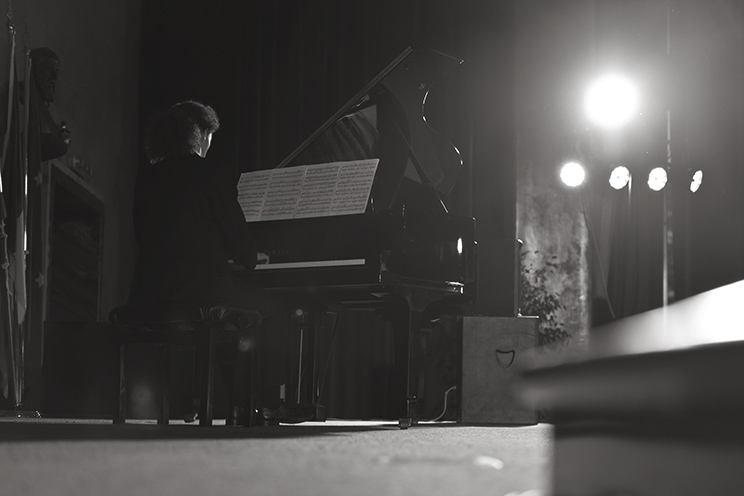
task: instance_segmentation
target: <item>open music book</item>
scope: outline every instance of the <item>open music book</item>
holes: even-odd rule
[[[361,160],[279,168],[243,173],[238,182],[238,199],[247,222],[358,214],[365,212],[378,164],[380,159]]]

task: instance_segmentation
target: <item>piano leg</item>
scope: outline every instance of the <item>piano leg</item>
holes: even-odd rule
[[[343,310],[341,305],[332,305],[322,311],[315,314],[314,324],[312,362],[311,400],[316,409],[316,416],[315,420],[326,421],[326,409],[323,403],[322,397],[335,341],[335,337],[340,316]],[[330,327],[326,326],[327,316],[330,316],[332,320]]]
[[[399,428],[404,429],[417,424],[419,419],[418,403],[420,394],[419,387],[420,383],[419,378],[420,369],[421,335],[421,331],[423,311],[412,306],[409,309],[407,355],[406,378],[406,413],[404,417],[399,420]]]
[[[404,315],[400,315],[395,324],[396,356],[406,356],[405,362],[396,359],[395,364],[396,377],[404,378],[405,383],[400,385],[401,394],[405,391],[405,399],[404,414],[399,420],[399,428],[404,429],[417,425],[419,418],[418,403],[420,394],[421,328],[431,323],[434,317],[430,312],[436,308],[434,304],[442,301],[442,293],[438,291],[414,287],[396,287],[394,293],[405,302]]]

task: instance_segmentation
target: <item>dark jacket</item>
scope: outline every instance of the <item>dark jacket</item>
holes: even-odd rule
[[[193,155],[188,157],[166,160],[145,167],[138,176],[135,188],[133,219],[139,251],[130,294],[130,304],[160,303],[167,301],[185,301],[211,303],[229,303],[235,292],[235,286],[228,259],[252,271],[256,263],[256,249],[237,199],[237,180],[224,165]]]

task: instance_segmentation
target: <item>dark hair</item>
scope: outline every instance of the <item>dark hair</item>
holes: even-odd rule
[[[206,132],[213,133],[219,129],[220,123],[216,112],[212,107],[193,101],[186,101],[175,104],[165,111],[156,114],[150,119],[145,132],[145,151],[149,162],[156,162],[168,158],[188,156],[196,150],[202,133]]]

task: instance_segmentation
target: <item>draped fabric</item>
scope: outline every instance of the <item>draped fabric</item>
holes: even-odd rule
[[[9,79],[3,97],[2,104],[5,110],[2,115],[3,136],[2,160],[0,164],[2,171],[2,188],[0,188],[0,207],[2,214],[0,220],[2,228],[0,232],[0,263],[2,267],[2,281],[0,285],[0,314],[3,318],[0,322],[0,386],[4,398],[9,398],[11,386],[15,389],[17,340],[18,338],[16,314],[13,299],[13,284],[10,278],[10,270],[8,256],[8,248],[15,249],[12,242],[15,238],[17,220],[19,205],[13,181],[21,164],[21,139],[18,98],[17,93],[18,87],[15,58],[15,38],[11,27],[9,31],[8,75]],[[7,235],[10,231],[12,238]]]
[[[24,56],[25,79],[19,84],[15,51],[15,40],[11,39],[9,45],[11,49],[8,59],[10,63],[8,89],[5,94],[7,106],[3,122],[2,197],[5,214],[4,244],[1,256],[3,269],[2,298],[2,313],[0,355],[0,383],[4,398],[9,398],[11,378],[15,406],[22,406],[25,387],[40,378],[43,344],[42,319],[42,293],[41,262],[43,254],[41,243],[41,144],[39,120],[39,103],[30,58]],[[29,274],[40,275],[33,286],[28,284]],[[28,226],[34,226],[34,232],[29,233]],[[29,184],[30,173],[34,180]],[[9,36],[14,37],[12,29]],[[28,311],[33,305],[33,312]]]
[[[22,394],[23,378],[23,343],[25,336],[23,325],[26,309],[25,265],[24,256],[25,226],[25,166],[26,160],[24,130],[25,116],[20,101],[25,88],[18,84],[14,31],[10,28],[9,33],[8,73],[9,79],[4,97],[5,110],[3,117],[2,189],[5,226],[3,239],[2,268],[3,282],[0,286],[2,294],[2,318],[0,353],[0,383],[4,397],[9,399],[11,388],[14,394],[14,404],[19,403]]]
[[[49,114],[46,103],[40,100],[30,60],[27,59],[26,97],[27,111],[24,127],[27,136],[24,149],[26,154],[25,171],[26,191],[25,195],[26,202],[24,214],[26,234],[26,257],[24,269],[26,298],[25,335],[25,352],[24,367],[25,383],[30,386],[40,381],[43,358],[43,332],[44,306],[43,295],[46,290],[43,266],[44,256],[42,214],[42,159],[47,160],[42,154],[42,139],[51,136],[57,141],[57,130],[54,126],[43,132],[42,115]]]
[[[607,305],[611,309],[595,308],[593,324],[598,325],[610,320],[631,316],[661,306],[663,295],[663,250],[664,238],[663,215],[663,192],[653,192],[643,185],[629,192],[627,188],[620,191],[612,191],[597,198],[593,206],[595,218],[600,218],[590,224],[592,242],[597,247],[593,259],[593,285],[595,297],[601,306]]]
[[[669,285],[669,304],[744,278],[743,228],[744,197],[739,190],[744,182],[744,148],[741,137],[744,132],[743,94],[744,64],[742,49],[744,38],[744,3],[737,0],[719,0],[702,4],[693,0],[676,0],[671,2],[596,2],[597,58],[607,56],[609,48],[616,54],[631,50],[645,57],[644,68],[656,67],[657,75],[644,81],[639,72],[637,81],[643,95],[640,115],[621,130],[611,132],[620,150],[605,159],[628,166],[633,175],[632,191],[610,191],[605,180],[600,186],[605,197],[593,206],[605,205],[604,223],[596,222],[594,228],[608,232],[603,269],[607,274],[608,291],[617,319],[663,306],[665,279]],[[663,191],[650,191],[646,182],[650,169],[663,165],[670,175]],[[704,171],[704,182],[695,194],[689,189],[692,172]],[[665,243],[664,213],[668,215],[669,237],[666,258],[663,251]],[[595,279],[595,296],[600,297],[601,282]],[[610,170],[600,171],[607,178]],[[636,34],[628,38],[629,29]]]
[[[22,325],[25,319],[26,301],[25,274],[25,243],[26,221],[26,175],[27,153],[25,149],[27,138],[25,127],[27,106],[20,106],[20,100],[28,94],[28,85],[18,86],[17,79],[14,83],[17,88],[12,101],[11,134],[8,159],[3,165],[2,173],[7,212],[6,229],[10,260],[9,272],[12,283],[15,306],[15,313],[18,324]]]

